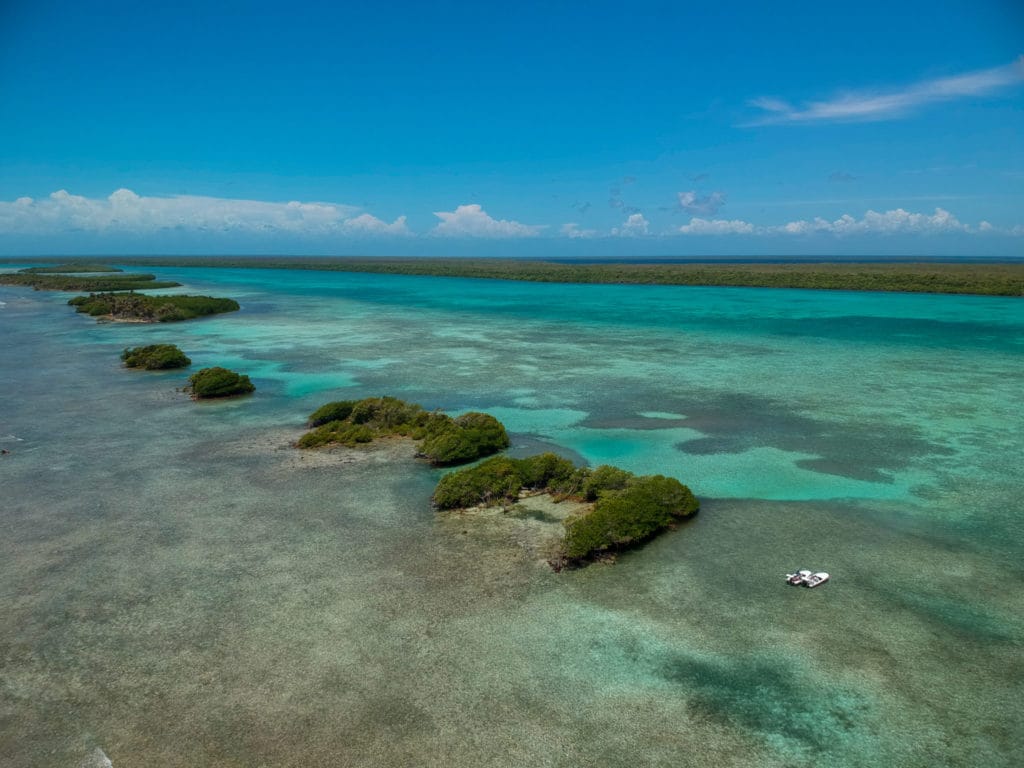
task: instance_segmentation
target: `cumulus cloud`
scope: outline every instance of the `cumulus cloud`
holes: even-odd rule
[[[628,216],[622,226],[611,230],[612,236],[641,236],[648,235],[649,223],[641,213],[635,213]]]
[[[689,223],[680,227],[679,231],[684,234],[692,235],[754,234],[755,230],[754,225],[740,220],[709,219],[694,217]]]
[[[828,177],[828,181],[835,183],[847,183],[855,181],[857,178],[855,175],[841,171],[834,171]]]
[[[296,235],[345,235],[356,236],[404,234],[408,232],[404,216],[389,224],[369,214],[354,215],[359,209],[349,205],[320,202],[276,202],[188,195],[165,197],[140,196],[131,190],[122,188],[105,198],[90,198],[60,190],[43,199],[19,198],[13,202],[0,201],[0,234],[52,234],[71,232],[143,234],[171,230],[204,233],[284,233]]]
[[[360,215],[345,221],[343,226],[345,231],[354,235],[391,235],[406,236],[412,234],[408,228],[405,216],[400,216],[390,224],[368,213],[364,213]]]
[[[795,123],[854,121],[880,121],[901,117],[929,104],[973,97],[984,96],[1024,81],[1024,55],[1008,64],[984,70],[978,70],[949,77],[926,80],[899,89],[854,91],[840,94],[831,99],[795,106],[781,99],[766,97],[755,99],[748,103],[765,113],[751,125]]]
[[[972,229],[959,221],[953,214],[941,208],[936,208],[933,214],[912,213],[900,208],[881,213],[869,209],[860,220],[846,214],[835,220],[831,221],[820,218],[790,222],[773,230],[786,234],[830,233],[841,236],[860,234],[935,234],[953,232],[968,232]]]
[[[678,192],[678,199],[680,208],[687,213],[703,216],[713,216],[725,204],[726,195],[718,190],[707,195],[700,195],[695,191]]]
[[[496,220],[486,213],[479,204],[459,205],[454,212],[434,212],[435,216],[442,220],[431,231],[434,235],[456,237],[530,237],[538,235],[545,226],[539,225],[527,225],[511,220]]]
[[[947,210],[936,208],[932,214],[910,212],[900,208],[882,212],[869,210],[859,219],[847,214],[833,220],[817,217],[813,219],[792,221],[781,225],[759,226],[740,220],[692,218],[690,223],[679,228],[681,234],[694,235],[721,235],[732,234],[755,235],[804,235],[823,234],[841,237],[857,235],[891,235],[904,234],[931,235],[947,233],[962,233],[969,234],[991,232],[995,230],[988,222],[982,222],[975,228],[964,223]]]

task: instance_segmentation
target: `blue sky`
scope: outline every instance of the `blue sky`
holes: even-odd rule
[[[821,255],[826,256],[1024,255],[1024,5],[1016,0],[960,2],[756,3],[607,2],[423,3],[64,2],[13,0],[0,4],[0,254],[209,253],[585,256]]]

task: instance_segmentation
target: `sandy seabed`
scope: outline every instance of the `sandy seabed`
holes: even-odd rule
[[[1023,309],[1008,300],[604,286],[511,286],[429,278],[177,271],[189,291],[238,297],[242,313],[170,327],[86,323],[54,297],[0,288],[0,435],[11,437],[0,463],[0,764],[19,768],[91,766],[484,766],[1013,766],[1024,751],[1020,470]],[[516,453],[555,447],[581,460],[679,476],[703,499],[697,518],[611,564],[554,574],[534,533],[555,529],[563,508],[523,508],[471,517],[437,515],[428,500],[441,472],[415,459],[400,440],[350,452],[291,450],[307,414],[324,401],[382,394],[454,410],[487,410],[509,425]],[[177,342],[199,368],[216,363],[251,375],[258,392],[235,402],[194,403],[178,391],[186,374],[125,371],[116,358],[125,345]],[[834,580],[819,590],[790,589],[781,577],[799,566],[829,570]]]

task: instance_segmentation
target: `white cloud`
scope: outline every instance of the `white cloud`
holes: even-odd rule
[[[831,121],[876,121],[897,118],[928,104],[985,95],[1024,81],[1024,55],[1009,64],[949,77],[921,81],[903,88],[886,91],[855,91],[841,94],[829,100],[811,102],[797,107],[780,99],[764,97],[752,100],[750,104],[766,113],[751,124],[800,123]]]
[[[441,220],[430,233],[441,236],[460,237],[527,237],[536,236],[545,227],[540,225],[526,225],[512,220],[496,220],[486,213],[479,204],[459,205],[454,212],[433,212]]]
[[[700,195],[695,191],[678,192],[679,207],[687,213],[705,216],[714,215],[724,205],[726,197],[724,193],[717,191],[713,192],[708,195]]]
[[[684,234],[694,235],[752,234],[756,231],[753,224],[739,220],[708,219],[695,217],[689,223],[680,227],[679,231]]]
[[[346,220],[343,225],[345,231],[354,235],[366,235],[370,236],[383,235],[394,235],[407,236],[412,234],[407,225],[405,216],[400,216],[390,224],[365,212],[358,216]]]
[[[953,232],[971,232],[971,228],[961,222],[951,213],[941,208],[936,208],[934,214],[913,213],[900,208],[881,213],[871,210],[866,212],[863,218],[858,220],[847,214],[833,221],[817,218],[810,221],[804,220],[791,222],[779,227],[769,228],[770,231],[786,234],[830,233],[841,236],[860,234],[933,234]]]
[[[972,234],[997,231],[990,223],[983,221],[975,228],[963,223],[953,214],[943,208],[936,208],[932,214],[910,212],[900,208],[882,212],[868,210],[860,220],[846,213],[833,221],[819,217],[808,220],[797,220],[780,225],[760,226],[741,220],[710,219],[695,217],[678,229],[684,235],[804,235],[823,234],[841,237],[859,235],[895,235],[900,234],[933,235],[947,233]]]
[[[613,236],[643,236],[648,234],[649,223],[641,213],[635,213],[630,215],[620,228],[614,228],[610,231]]]
[[[560,229],[561,234],[571,239],[583,239],[596,237],[599,233],[594,229],[581,229],[577,223],[570,222],[562,225]]]
[[[185,195],[166,197],[141,196],[128,189],[119,189],[106,198],[89,198],[60,190],[43,199],[19,198],[13,202],[0,202],[0,234],[50,234],[72,231],[103,233],[147,233],[165,230],[178,230],[215,233],[283,233],[313,235],[382,232],[397,234],[405,228],[404,217],[389,226],[367,214],[351,218],[358,208],[342,204],[318,202],[277,202]]]

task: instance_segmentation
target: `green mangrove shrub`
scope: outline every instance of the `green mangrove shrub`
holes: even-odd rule
[[[202,296],[176,295],[168,296],[153,296],[130,292],[126,293],[98,293],[75,297],[69,300],[68,304],[75,307],[76,311],[96,317],[108,316],[116,320],[139,320],[149,322],[176,322],[214,314],[236,311],[240,308],[238,303],[231,299]]]
[[[189,366],[191,361],[175,344],[157,344],[126,349],[120,354],[125,366],[131,368],[141,368],[147,370],[158,370],[182,368]]]
[[[180,283],[173,281],[159,281],[151,274],[119,273],[110,274],[72,275],[37,271],[33,272],[24,270],[16,273],[0,273],[0,284],[31,287],[36,290],[75,291],[127,291],[139,289],[151,289],[177,287]]]
[[[432,498],[434,505],[441,510],[475,506],[504,504],[515,501],[521,490],[545,491],[561,496],[574,495],[582,485],[588,472],[586,468],[576,468],[572,462],[550,452],[526,458],[494,457],[474,466],[447,474],[439,481]]]
[[[423,441],[420,448],[420,454],[438,466],[447,466],[465,463],[497,452],[509,446],[510,442],[505,429],[501,422],[487,413],[471,412],[453,419],[437,414],[425,424]]]
[[[24,268],[17,271],[22,274],[53,274],[76,273],[121,273],[124,271],[120,268],[101,264],[68,262],[57,265],[51,266],[43,266]]]
[[[586,501],[596,501],[601,492],[611,490],[622,490],[633,477],[632,473],[610,465],[602,465],[588,472],[583,484],[582,495]]]
[[[569,461],[550,453],[522,459],[495,457],[472,467],[449,473],[440,480],[432,497],[433,505],[442,510],[514,503],[524,489],[547,492],[555,496],[592,502],[594,506],[587,513],[568,517],[564,523],[565,535],[557,562],[582,562],[605,552],[619,550],[642,542],[680,521],[693,516],[699,510],[699,503],[688,487],[675,479],[659,475],[639,476],[618,468],[605,465],[595,469],[577,468]]]
[[[488,414],[468,413],[454,419],[440,412],[428,412],[420,406],[392,397],[372,397],[356,401],[337,401],[325,404],[309,415],[308,426],[312,429],[298,440],[297,447],[311,448],[334,444],[347,445],[370,441],[374,438],[398,435],[421,441],[418,454],[438,467],[465,463],[497,452],[510,445],[507,433],[499,421]]]
[[[606,551],[621,549],[642,542],[677,522],[693,516],[699,510],[699,503],[688,487],[673,478],[655,475],[631,478],[622,489],[601,491],[592,511],[587,514],[569,517],[564,523],[566,530],[562,553],[569,560],[581,560]]]
[[[219,398],[247,394],[253,392],[255,388],[248,376],[220,367],[212,367],[203,369],[189,377],[189,383],[188,388],[195,399]]]
[[[333,421],[342,421],[347,420],[351,412],[357,401],[335,401],[324,405],[319,408],[310,415],[307,424],[308,428],[314,428]]]
[[[507,503],[515,500],[523,486],[522,476],[518,460],[506,457],[493,457],[473,467],[453,472],[441,478],[432,497],[433,505],[442,510],[469,507],[479,505],[491,505]]]

